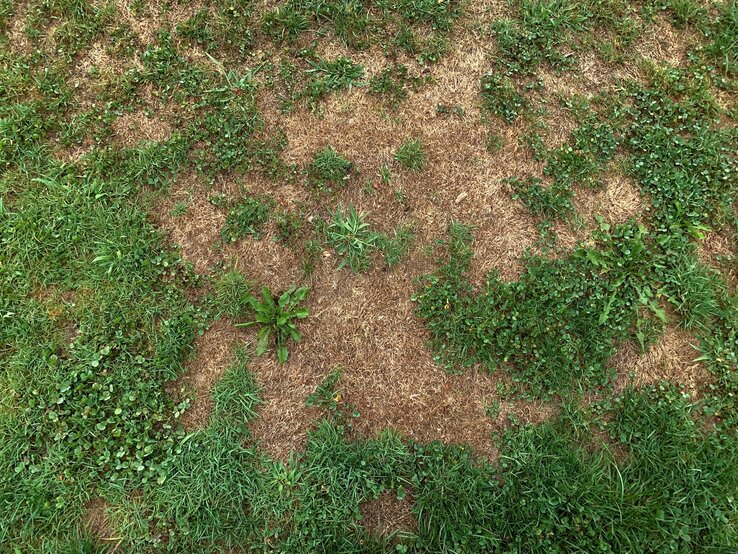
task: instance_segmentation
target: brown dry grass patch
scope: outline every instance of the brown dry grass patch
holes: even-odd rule
[[[208,425],[213,406],[211,390],[232,362],[235,348],[240,343],[245,341],[247,334],[225,321],[215,321],[207,331],[196,339],[194,345],[194,355],[187,365],[186,373],[175,382],[168,385],[168,389],[176,396],[180,390],[191,391],[195,395],[188,410],[178,419],[188,431],[202,428]]]
[[[698,254],[700,260],[707,265],[720,270],[728,287],[729,291],[733,292],[738,289],[738,260],[738,252],[736,248],[736,241],[733,230],[729,228],[709,233],[704,240],[699,243]]]
[[[669,326],[661,338],[644,353],[640,354],[638,346],[631,343],[624,343],[610,361],[612,367],[616,369],[619,377],[615,385],[616,390],[622,390],[629,385],[637,387],[667,381],[684,386],[686,391],[695,396],[699,394],[704,385],[711,380],[710,373],[703,363],[696,361],[699,354],[696,348],[698,342],[694,336],[686,330]]]
[[[415,533],[418,529],[418,523],[412,511],[412,499],[410,495],[406,495],[401,501],[394,491],[388,491],[381,494],[378,498],[367,501],[359,505],[362,516],[361,522],[368,533],[377,538],[387,537],[396,533]]]
[[[261,285],[266,285],[275,293],[281,292],[302,279],[301,260],[297,253],[281,243],[274,240],[276,233],[275,229],[271,229],[259,239],[247,237],[235,243],[229,243],[224,246],[224,255],[231,265]]]
[[[305,433],[317,416],[304,407],[305,398],[334,367],[344,368],[339,388],[344,403],[353,404],[361,415],[355,423],[355,433],[372,436],[388,426],[407,438],[423,442],[434,440],[471,445],[477,452],[492,459],[498,454],[490,435],[505,428],[510,413],[522,423],[541,422],[553,416],[557,406],[549,404],[503,401],[496,388],[507,376],[470,370],[454,376],[437,365],[425,344],[430,336],[415,315],[411,299],[417,277],[433,269],[433,258],[424,247],[446,236],[446,226],[452,219],[476,225],[471,279],[480,283],[488,270],[497,269],[503,278],[514,280],[521,273],[520,255],[537,240],[536,222],[500,181],[509,176],[541,173],[542,167],[517,140],[519,129],[493,122],[487,127],[480,125],[479,81],[490,66],[490,39],[461,24],[459,35],[452,38],[453,50],[432,69],[434,82],[410,94],[395,113],[362,89],[327,97],[319,113],[300,108],[285,116],[279,113],[270,98],[262,97],[260,103],[268,126],[283,128],[289,141],[282,160],[304,169],[317,151],[330,144],[357,166],[358,174],[329,204],[291,186],[271,191],[281,204],[307,204],[308,216],[324,215],[331,204],[354,204],[376,229],[387,231],[407,222],[415,228],[419,241],[396,270],[377,268],[361,276],[335,271],[336,259],[326,255],[310,279],[311,293],[308,303],[313,315],[301,325],[305,342],[292,348],[290,360],[281,368],[268,361],[255,368],[265,398],[253,433],[280,456],[304,445]],[[633,184],[618,175],[611,175],[601,193],[580,195],[580,208],[587,217],[601,212],[609,221],[620,222],[640,214],[641,202]],[[301,277],[273,246],[253,242],[238,246],[238,268],[280,289]],[[393,152],[408,138],[419,138],[428,157],[427,170],[417,173],[404,170],[391,160]],[[574,125],[563,112],[552,127],[552,140],[564,141]],[[488,152],[485,142],[489,131],[501,135],[504,147],[499,152]],[[464,116],[438,115],[437,105],[462,106]],[[381,183],[377,172],[383,163],[390,165],[393,177],[390,185]],[[486,405],[501,400],[501,416],[494,421],[486,415]],[[378,71],[384,64],[362,59],[370,73]],[[323,49],[324,55],[343,53],[333,42]],[[401,190],[407,200],[399,203],[395,191]],[[587,84],[593,93],[601,82]],[[567,92],[583,92],[581,86]]]
[[[554,229],[558,237],[558,244],[565,249],[571,249],[579,242],[585,240],[599,226],[594,216],[600,216],[610,225],[622,224],[630,220],[638,220],[642,217],[644,209],[644,201],[635,183],[628,177],[619,172],[610,171],[603,178],[603,188],[595,190],[577,189],[572,200],[579,218],[579,223],[566,223],[560,222],[554,225]]]
[[[246,239],[216,249],[225,214],[208,203],[203,188],[176,188],[159,218],[183,253],[203,273],[222,261],[276,292],[292,284],[309,284],[311,292],[307,302],[312,316],[301,323],[304,342],[290,346],[290,360],[281,367],[270,352],[250,364],[263,393],[257,419],[251,425],[252,434],[270,454],[281,459],[304,446],[307,433],[321,414],[305,405],[306,398],[336,366],[344,369],[339,386],[344,403],[354,405],[360,414],[353,431],[361,435],[374,435],[388,426],[410,440],[469,444],[479,453],[493,460],[498,455],[491,434],[504,429],[511,414],[522,423],[543,422],[557,412],[554,404],[504,401],[498,393],[498,384],[508,378],[503,374],[489,374],[472,369],[455,376],[436,364],[427,346],[428,332],[414,314],[415,279],[434,268],[428,247],[446,236],[446,226],[452,219],[476,226],[471,279],[479,284],[488,271],[495,269],[508,281],[517,278],[522,270],[520,257],[538,238],[535,221],[501,181],[509,176],[541,175],[542,166],[518,140],[521,128],[494,121],[480,125],[484,116],[479,97],[480,80],[492,65],[494,41],[469,19],[463,19],[449,40],[453,50],[430,69],[434,81],[413,92],[394,112],[363,88],[328,96],[315,112],[301,106],[287,116],[279,112],[274,96],[262,89],[257,100],[268,129],[283,128],[288,141],[282,160],[304,170],[316,152],[330,144],[354,163],[357,170],[346,188],[333,197],[313,195],[300,180],[278,186],[258,176],[245,175],[247,190],[273,196],[282,209],[304,209],[307,218],[322,217],[337,204],[354,204],[376,229],[387,232],[405,223],[415,227],[417,242],[398,267],[387,271],[380,262],[363,276],[335,270],[336,260],[332,252],[320,257],[316,271],[307,279],[301,272],[299,255],[275,241],[272,227],[261,240]],[[548,104],[550,117],[546,141],[556,145],[565,142],[576,123],[554,100],[559,95],[583,94],[592,97],[620,77],[594,57],[584,57],[580,74],[549,78]],[[601,213],[614,224],[639,215],[642,202],[633,184],[614,172],[601,192],[582,191],[577,197],[578,208],[588,222],[582,233],[563,237],[573,243],[587,233],[593,214]],[[330,59],[344,54],[363,64],[371,76],[389,63],[377,48],[360,53],[348,52],[337,40],[321,40],[317,52]],[[416,174],[400,167],[391,156],[409,138],[419,139],[428,158],[427,169]],[[470,5],[474,17],[493,18],[505,11],[501,2]],[[174,202],[184,196],[191,203],[187,214],[176,219],[168,215]],[[489,152],[485,143],[489,132],[502,137],[502,150]],[[392,169],[392,183],[381,183],[378,169],[385,163]],[[439,115],[438,105],[462,107],[463,115]],[[501,402],[501,415],[494,420],[485,413],[487,404]],[[231,177],[220,185],[233,194],[236,188]],[[412,72],[426,70],[407,60]],[[398,201],[397,191],[401,191],[406,201]]]
[[[490,257],[500,258],[495,261],[503,271],[513,264],[522,248],[513,256],[508,243],[524,243],[534,224],[503,189],[502,179],[511,175],[536,171],[539,167],[514,139],[514,129],[500,128],[506,139],[501,153],[487,152],[485,141],[489,131],[479,124],[478,85],[486,64],[484,50],[464,59],[460,54],[451,54],[437,67],[436,83],[410,95],[396,113],[386,112],[378,100],[359,90],[328,98],[321,116],[301,109],[275,122],[285,130],[289,143],[283,155],[285,162],[305,167],[316,152],[330,144],[357,165],[359,174],[348,188],[339,194],[336,203],[353,203],[361,210],[371,212],[373,224],[382,229],[392,229],[400,221],[411,222],[427,243],[444,236],[447,223],[453,219],[473,223],[495,234],[504,227],[514,238],[507,243],[496,241],[488,246]],[[407,139],[419,139],[428,158],[427,170],[419,173],[408,172],[392,161],[393,154]],[[438,116],[436,108],[439,104],[464,106],[464,117]],[[390,166],[393,176],[389,186],[380,182],[378,172],[383,163]],[[395,194],[399,189],[407,199],[405,205],[398,204]],[[374,193],[366,195],[361,185],[368,185]]]
[[[124,22],[129,25],[132,31],[139,39],[142,44],[146,45],[153,44],[155,41],[157,31],[167,26],[167,19],[161,7],[161,2],[157,1],[155,2],[143,3],[143,10],[137,7],[138,3],[134,0],[115,0],[116,12],[117,16]]]
[[[676,67],[682,65],[686,60],[687,52],[699,42],[699,34],[694,28],[688,27],[681,29],[677,29],[670,23],[664,14],[657,15],[651,28],[640,34],[633,47],[636,53],[647,60],[657,63],[666,63]]]
[[[168,232],[171,241],[180,247],[182,255],[187,261],[191,262],[198,273],[207,273],[222,259],[217,246],[220,240],[220,233],[226,218],[225,211],[213,205],[208,199],[210,193],[193,173],[185,173],[179,177],[172,187],[170,195],[163,199],[152,212],[152,217],[156,225]],[[184,203],[187,212],[176,216],[174,211],[178,203]]]
[[[69,84],[74,91],[67,114],[70,119],[84,114],[94,109],[105,110],[107,100],[119,94],[120,78],[125,72],[138,66],[138,60],[120,60],[111,55],[107,43],[97,40],[78,55],[71,69]],[[137,140],[149,138],[156,141],[170,134],[172,130],[163,122],[149,120],[141,111],[131,114],[125,114],[116,119],[112,125],[115,141],[125,146],[133,146]],[[71,162],[78,161],[84,154],[88,153],[98,144],[88,131],[80,144],[68,146],[58,145],[55,151],[58,158]]]
[[[136,112],[126,113],[117,118],[113,123],[113,129],[117,143],[125,147],[132,147],[142,141],[162,141],[168,138],[172,132],[172,128],[169,123],[158,118],[152,117],[143,111],[134,111]]]
[[[17,2],[14,8],[14,14],[6,24],[4,32],[12,49],[23,55],[27,55],[31,53],[35,46],[25,34],[25,30],[28,7],[26,2]]]
[[[250,424],[251,435],[263,451],[275,459],[286,461],[291,453],[304,450],[309,431],[321,415],[319,410],[307,406],[306,399],[320,383],[324,376],[319,369],[307,366],[294,359],[294,348],[290,348],[291,359],[284,365],[278,364],[275,353],[269,351],[263,356],[252,360],[250,367],[260,388],[260,403],[257,408],[257,416]]]
[[[353,406],[361,415],[354,423],[354,432],[363,436],[373,436],[386,428],[392,428],[403,437],[421,442],[436,440],[470,445],[479,453],[493,460],[498,454],[490,436],[506,424],[502,419],[493,420],[486,415],[485,406],[499,397],[497,385],[504,376],[469,370],[460,375],[450,374],[437,364],[424,344],[429,338],[427,331],[414,315],[414,305],[410,298],[414,290],[414,277],[427,269],[428,259],[417,249],[409,255],[406,265],[396,270],[386,271],[380,268],[359,276],[334,269],[335,260],[326,258],[316,273],[308,300],[311,316],[301,326],[303,342],[290,348],[290,358],[284,366],[277,365],[272,356],[251,365],[262,388],[263,403],[259,407],[259,417],[252,426],[252,431],[269,452],[283,458],[292,450],[300,450],[304,444],[307,430],[319,415],[305,406],[305,399],[332,369],[342,368],[342,378],[338,385],[342,403]],[[522,423],[544,420],[550,413],[540,405],[517,402],[504,404],[504,413],[514,413]]]
[[[275,292],[284,290],[302,279],[301,258],[299,254],[285,243],[278,240],[278,229],[275,221],[271,220],[265,225],[260,238],[245,237],[235,242],[230,242],[223,245],[223,258],[229,261],[231,266],[239,270],[261,285],[266,285]],[[232,176],[217,180],[216,187],[229,198],[238,198],[243,194],[272,197],[275,201],[274,214],[281,212],[298,211],[310,201],[311,197],[305,187],[295,183],[282,183],[277,185],[264,176],[256,172],[248,172],[236,181]]]
[[[101,497],[88,501],[85,507],[85,525],[95,537],[102,541],[109,540],[113,534],[110,521],[107,513],[108,505]]]

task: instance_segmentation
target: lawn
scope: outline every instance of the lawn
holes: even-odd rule
[[[542,553],[735,553],[738,549],[738,9],[737,0],[198,0],[0,0],[0,553]]]

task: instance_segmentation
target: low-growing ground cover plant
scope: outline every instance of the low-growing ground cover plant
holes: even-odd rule
[[[492,273],[478,292],[465,278],[472,256],[470,228],[453,223],[449,229],[450,237],[445,245],[449,257],[437,273],[426,277],[415,297],[419,315],[425,319],[434,337],[439,359],[452,365],[480,363],[491,370],[504,366],[527,390],[528,394],[548,396],[574,387],[606,384],[612,378],[607,365],[617,342],[627,339],[631,328],[639,318],[648,316],[665,317],[655,297],[657,292],[649,282],[656,260],[645,229],[641,226],[627,225],[611,229],[605,225],[595,239],[595,246],[579,247],[566,258],[553,259],[530,257],[526,264],[526,271],[517,282],[505,283]]]
[[[230,242],[234,242],[246,236],[252,236],[257,239],[261,237],[263,227],[270,218],[274,205],[274,201],[268,197],[244,196],[229,208],[224,227],[221,233],[223,240]]]

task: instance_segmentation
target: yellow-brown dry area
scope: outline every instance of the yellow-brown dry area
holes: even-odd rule
[[[210,191],[204,187],[197,175],[191,171],[179,176],[167,197],[161,200],[152,216],[155,223],[167,232],[171,241],[180,247],[182,256],[192,264],[197,272],[203,274],[208,272],[213,264],[220,260],[218,247],[220,238],[220,231],[226,221],[226,214],[209,201]],[[178,214],[177,209],[180,205],[185,209],[184,213]]]
[[[401,533],[412,533],[417,532],[417,522],[412,511],[412,498],[407,495],[400,500],[394,490],[381,494],[377,499],[373,499],[362,504],[360,508],[362,515],[362,524],[368,533],[376,537],[386,537]]]
[[[206,332],[195,340],[194,347],[194,354],[185,374],[169,386],[170,393],[176,396],[184,393],[192,399],[191,405],[180,418],[180,422],[188,431],[207,426],[212,410],[213,403],[211,393],[214,386],[234,360],[235,348],[246,340],[248,333],[240,330],[227,321],[215,321]]]
[[[102,541],[111,541],[113,535],[111,526],[107,511],[108,507],[106,502],[99,498],[88,501],[85,507],[86,525],[90,532]]]
[[[698,395],[703,385],[710,381],[710,375],[705,365],[695,359],[699,358],[698,342],[692,334],[685,330],[669,326],[661,337],[642,355],[636,345],[629,343],[623,344],[610,362],[618,374],[616,389],[621,390],[630,385],[635,386],[654,384],[664,381],[670,381],[684,386],[684,390],[694,396]]]
[[[728,228],[719,232],[712,232],[708,234],[699,246],[698,254],[702,262],[719,271],[727,285],[730,293],[734,293],[738,288],[738,234],[735,229]]]

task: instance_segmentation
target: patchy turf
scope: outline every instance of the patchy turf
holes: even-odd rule
[[[0,360],[0,542],[14,552],[731,552],[737,549],[738,366],[737,223],[738,9],[735,2],[534,0],[459,2],[455,0],[114,2],[0,0]]]

